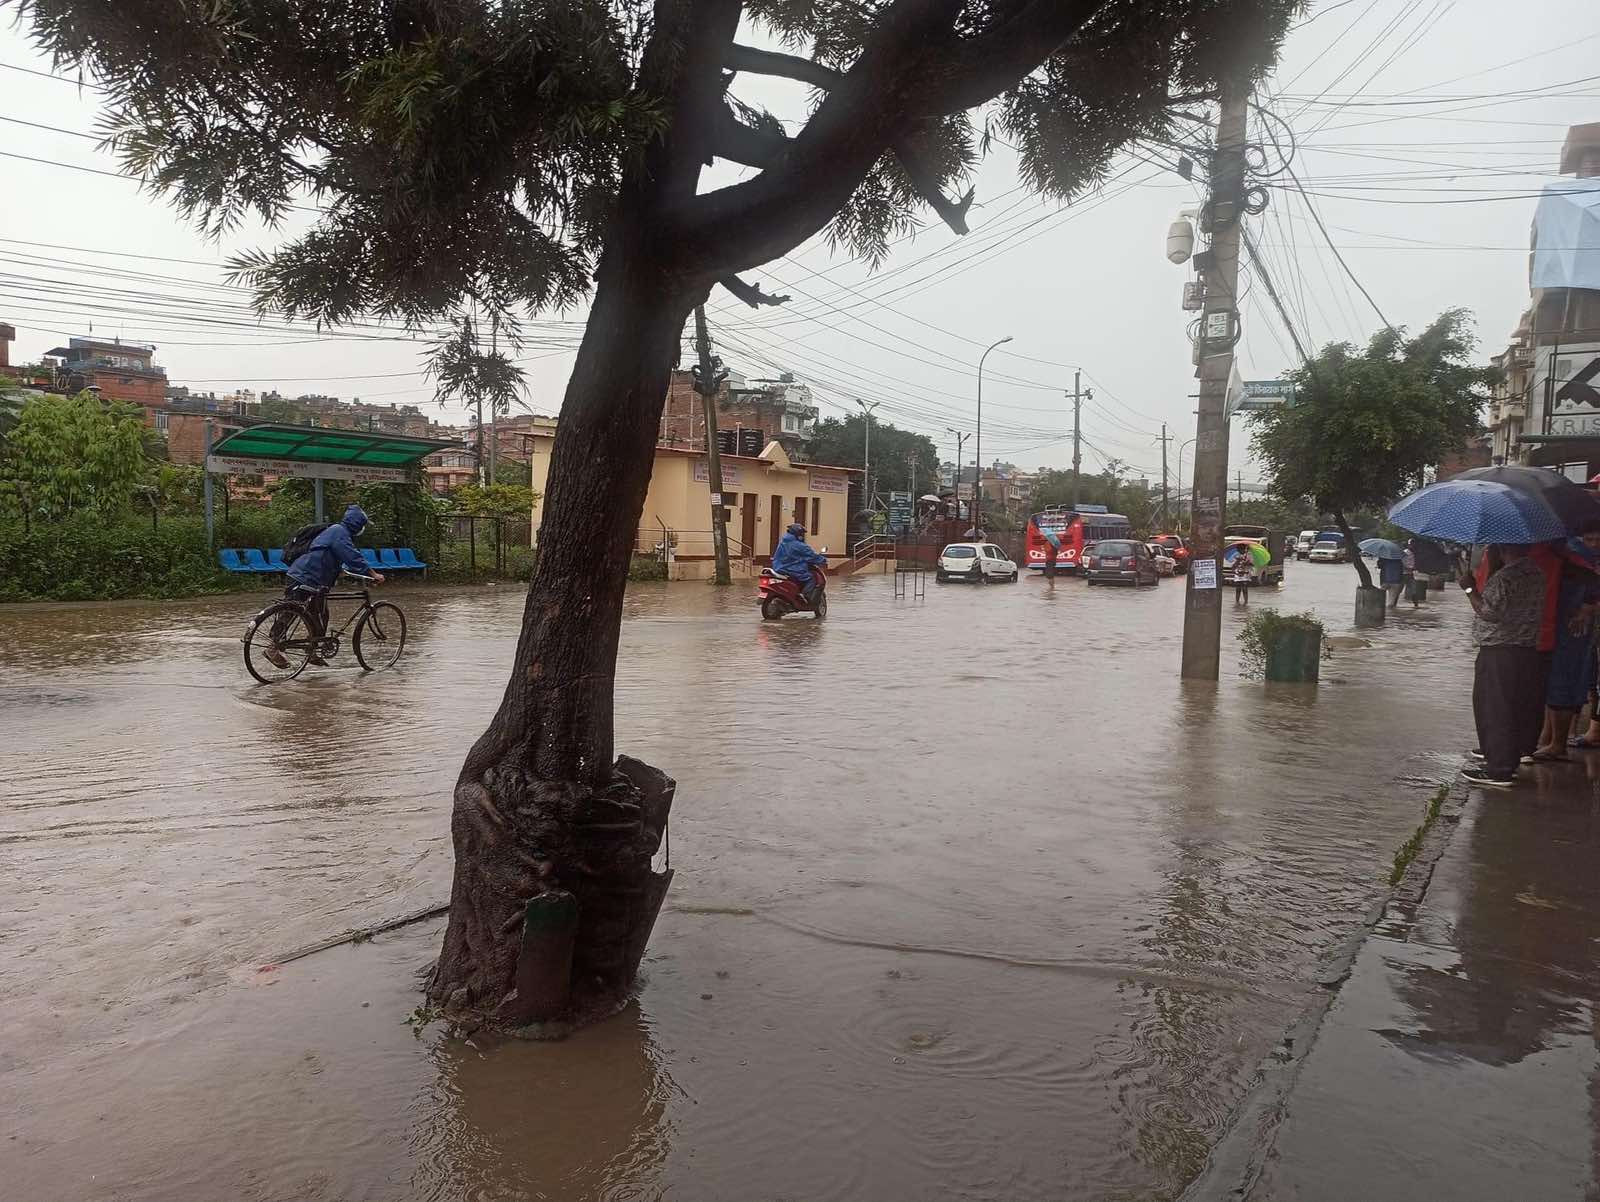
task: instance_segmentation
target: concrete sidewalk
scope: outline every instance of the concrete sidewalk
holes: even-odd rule
[[[1458,788],[1434,830],[1434,860],[1425,853],[1360,949],[1327,1010],[1309,1019],[1283,1046],[1251,1105],[1247,1105],[1186,1198],[1265,1202],[1399,1202],[1600,1199],[1600,1030],[1596,1017],[1600,944],[1600,752],[1572,763],[1522,770],[1523,781],[1509,791]]]

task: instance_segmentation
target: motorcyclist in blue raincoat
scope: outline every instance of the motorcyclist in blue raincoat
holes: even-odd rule
[[[307,551],[296,558],[287,571],[285,598],[304,606],[313,625],[312,637],[321,638],[327,628],[327,603],[325,594],[345,569],[381,584],[384,578],[374,565],[368,563],[353,541],[368,524],[368,517],[358,505],[350,504],[339,522],[331,523],[315,537]],[[269,647],[265,654],[269,661],[280,667],[287,667],[287,661],[275,647]],[[281,617],[274,625],[271,637],[275,640],[283,638],[290,619]],[[309,662],[321,666],[323,662],[320,656],[312,656]]]
[[[771,567],[773,571],[795,580],[800,585],[808,603],[814,603],[813,591],[816,581],[812,565],[826,565],[826,557],[808,546],[805,541],[805,527],[796,522],[788,527],[772,556]]]

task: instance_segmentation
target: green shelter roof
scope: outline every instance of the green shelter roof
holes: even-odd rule
[[[406,468],[438,450],[458,448],[457,443],[393,433],[272,424],[260,424],[232,431],[212,446],[210,454],[227,457],[273,459],[309,464],[332,464],[392,468]]]

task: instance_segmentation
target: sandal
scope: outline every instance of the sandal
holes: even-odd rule
[[[1567,745],[1570,748],[1585,750],[1595,750],[1600,749],[1600,742],[1590,741],[1585,735],[1569,738]]]
[[[1535,763],[1555,763],[1570,762],[1571,757],[1563,753],[1539,750],[1533,753],[1528,759]]]

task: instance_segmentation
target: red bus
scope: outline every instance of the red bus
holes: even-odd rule
[[[1029,517],[1026,538],[1027,569],[1043,571],[1049,542],[1044,532],[1053,531],[1060,543],[1057,560],[1058,570],[1071,573],[1078,571],[1084,547],[1089,543],[1110,538],[1127,539],[1133,537],[1132,526],[1127,517],[1109,512],[1107,506],[1082,504],[1075,507],[1067,506],[1052,507]]]

